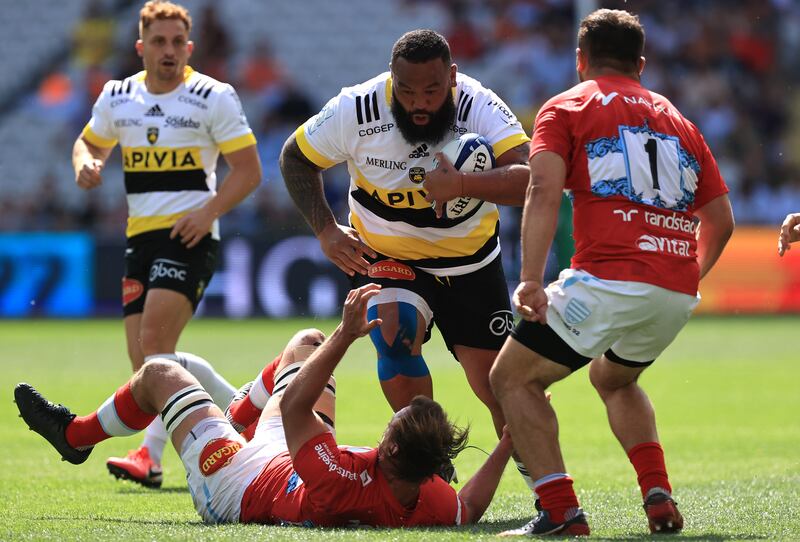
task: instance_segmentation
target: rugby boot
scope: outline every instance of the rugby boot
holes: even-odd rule
[[[588,536],[591,532],[584,512],[579,507],[572,517],[560,523],[555,522],[550,519],[549,513],[545,510],[540,511],[538,515],[528,523],[521,528],[505,531],[499,534],[499,536],[507,537],[512,536],[530,536],[534,537],[545,536]]]
[[[163,481],[163,474],[161,466],[154,463],[151,458],[147,447],[143,446],[137,449],[129,451],[126,457],[109,457],[106,463],[109,472],[118,479],[130,480],[149,488],[160,488]]]
[[[647,497],[644,502],[643,507],[647,516],[650,532],[654,534],[664,534],[677,533],[683,528],[684,522],[683,518],[677,508],[677,504],[668,492],[660,488],[653,488],[648,493]]]
[[[46,439],[56,450],[64,460],[76,465],[85,462],[94,447],[79,449],[72,447],[66,440],[66,428],[76,416],[66,407],[60,404],[55,404],[45,399],[40,393],[27,383],[20,383],[15,387],[14,396],[20,415],[32,431],[36,432]]]

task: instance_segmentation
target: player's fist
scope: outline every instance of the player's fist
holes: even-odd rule
[[[794,213],[787,215],[781,227],[778,242],[778,251],[780,256],[784,255],[786,251],[790,250],[790,244],[800,240],[800,213]]]
[[[516,289],[512,297],[512,302],[515,308],[522,318],[528,321],[546,324],[547,320],[546,313],[548,305],[548,298],[541,284],[537,282],[527,281],[522,281]]]
[[[102,182],[101,172],[103,167],[103,161],[98,159],[92,159],[83,163],[80,168],[76,170],[76,184],[81,188],[85,190],[89,190],[99,186]]]

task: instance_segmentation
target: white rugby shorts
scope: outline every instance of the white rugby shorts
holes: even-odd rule
[[[544,288],[549,300],[547,312],[548,325],[576,352],[586,357],[597,358],[609,349],[623,360],[645,363],[656,359],[674,339],[686,323],[700,299],[700,295],[693,296],[641,282],[606,280],[598,278],[584,271],[571,269],[561,271],[558,280]]]
[[[183,442],[180,455],[187,473],[187,482],[196,510],[206,523],[239,522],[241,503],[245,490],[273,457],[288,450],[280,416],[272,416],[260,422],[253,440],[246,442],[225,418],[209,417],[197,423]],[[223,444],[228,446],[220,448],[219,458],[223,463],[227,460],[226,453],[237,446],[242,446],[230,459],[229,463],[210,474],[204,474],[204,463],[207,470],[214,458],[203,457],[202,451],[210,444],[210,451]],[[219,439],[231,442],[212,442]]]

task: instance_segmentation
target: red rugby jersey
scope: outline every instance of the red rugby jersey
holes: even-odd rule
[[[639,82],[623,76],[604,76],[577,85],[545,103],[536,117],[530,156],[542,151],[556,152],[567,164],[566,190],[571,194],[574,208],[573,222],[576,251],[571,267],[584,270],[600,278],[641,282],[692,295],[696,295],[699,277],[696,249],[694,210],[728,191],[712,155],[699,130],[664,97],[642,87]]]
[[[292,524],[311,526],[334,526],[365,525],[387,527],[414,526],[458,525],[465,520],[461,502],[454,489],[438,476],[422,484],[416,506],[407,509],[397,501],[377,464],[377,449],[339,447],[331,433],[325,433],[313,438],[303,445],[293,463],[288,452],[279,455],[269,462],[243,495],[240,518],[241,522]]]

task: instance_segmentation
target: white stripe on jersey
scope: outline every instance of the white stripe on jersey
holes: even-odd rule
[[[189,211],[200,208],[209,198],[207,191],[185,191],[183,192],[154,192],[131,194],[127,195],[129,213],[130,217],[160,216]]]

